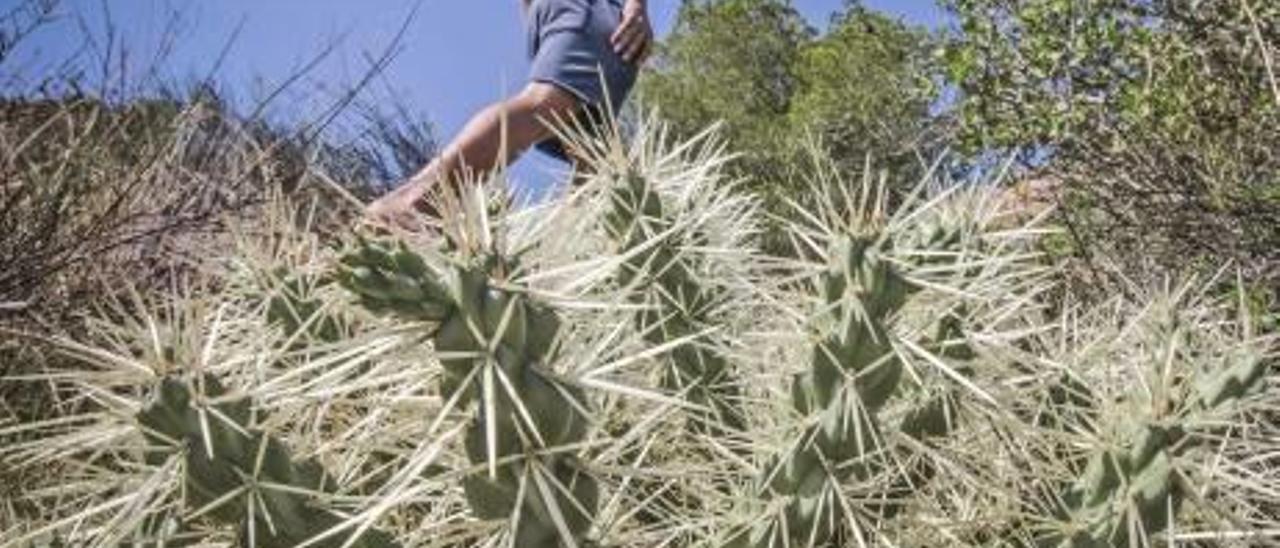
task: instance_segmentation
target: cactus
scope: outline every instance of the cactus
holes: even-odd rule
[[[675,224],[664,207],[661,197],[644,176],[629,170],[610,192],[610,210],[605,220],[607,230],[624,254],[631,254],[620,269],[619,280],[623,286],[636,287],[631,300],[651,307],[636,315],[636,322],[647,343],[657,346],[674,340],[695,336],[714,323],[711,318],[723,298],[698,282],[690,256],[680,252],[682,231],[672,229]],[[716,350],[702,344],[685,344],[666,355],[668,366],[663,377],[663,388],[684,392],[690,401],[709,410],[709,415],[697,416],[691,424],[696,430],[722,436],[743,431],[745,420],[739,404],[739,391],[733,379],[730,361]]]
[[[398,547],[389,533],[370,528],[377,517],[367,513],[368,498],[349,479],[371,447],[324,447],[330,432],[307,431],[304,416],[317,407],[290,398],[290,391],[269,385],[280,368],[285,338],[262,322],[267,295],[241,287],[234,297],[217,299],[179,295],[114,303],[104,319],[89,323],[95,346],[59,337],[43,341],[70,359],[41,382],[54,383],[77,401],[71,414],[22,426],[30,441],[20,444],[0,444],[0,462],[58,473],[58,493],[32,490],[22,496],[41,506],[54,497],[61,501],[45,523],[18,530],[17,546],[54,535],[75,546],[173,546],[225,544],[232,540],[241,546],[335,546]],[[292,447],[305,447],[317,456],[303,458],[292,453]],[[330,358],[332,364],[358,363],[358,359]],[[224,388],[225,378],[237,381],[235,391]],[[338,466],[333,475],[320,462]],[[287,365],[306,365],[291,358]]]
[[[841,507],[840,484],[853,477],[863,482],[889,472],[888,484],[864,501],[861,511],[885,521],[901,513],[911,493],[933,478],[937,470],[925,459],[903,469],[885,466],[896,456],[903,463],[913,459],[910,448],[884,446],[879,413],[901,388],[904,364],[889,340],[892,321],[920,286],[904,278],[903,266],[930,268],[958,278],[962,282],[982,275],[971,266],[958,264],[965,226],[934,223],[902,236],[920,253],[908,254],[908,259],[889,258],[895,244],[883,236],[889,228],[869,230],[855,224],[828,242],[828,264],[818,280],[824,306],[822,313],[830,317],[829,330],[813,351],[809,370],[797,375],[792,384],[792,404],[800,414],[817,418],[790,452],[773,459],[765,474],[765,497],[789,497],[781,518],[733,535],[728,546],[817,546],[838,540],[839,525],[849,509]],[[920,400],[899,419],[896,432],[922,442],[951,434],[959,411],[959,393],[949,386],[935,393],[902,393],[903,397]],[[944,312],[936,322],[936,331],[928,345],[937,358],[961,364],[954,372],[970,377],[976,353],[964,338],[962,325],[968,310],[962,303]]]
[[[316,279],[303,275],[292,274],[285,267],[278,267],[272,273],[274,278],[280,280],[279,287],[270,297],[267,302],[267,323],[279,326],[287,337],[301,339],[294,342],[294,349],[302,348],[309,343],[333,343],[342,340],[346,327],[340,318],[331,314],[319,315],[324,303],[316,294],[317,290],[331,283],[326,279]]]
[[[206,515],[222,523],[235,524],[240,530],[241,544],[268,548],[295,546],[324,533],[330,536],[312,545],[335,547],[344,545],[352,533],[339,528],[345,522],[342,517],[322,507],[306,493],[333,494],[334,482],[316,462],[294,459],[282,441],[254,427],[250,401],[244,399],[204,405],[185,381],[167,376],[160,381],[151,398],[137,415],[137,420],[150,444],[145,457],[149,465],[158,466],[176,453],[181,453],[186,505],[189,511]],[[371,530],[364,533],[349,546],[370,548],[399,546],[384,532]],[[224,395],[225,390],[215,377],[206,374],[198,379],[204,399],[216,399]]]
[[[360,303],[372,311],[388,314],[403,320],[427,322],[444,371],[439,387],[441,398],[464,405],[475,401],[476,412],[466,431],[465,444],[468,459],[486,470],[467,476],[462,485],[474,515],[485,520],[509,519],[518,514],[513,533],[516,546],[545,547],[580,544],[592,521],[598,498],[598,486],[570,454],[545,451],[583,441],[588,423],[582,412],[587,403],[580,390],[560,381],[543,368],[554,354],[559,325],[558,315],[521,293],[501,285],[500,281],[514,266],[491,254],[465,263],[433,266],[402,243],[394,247],[364,241],[357,250],[344,256],[340,282],[359,297]]]
[[[909,409],[899,421],[897,429],[901,434],[921,442],[950,435],[956,429],[960,407],[960,395],[955,387],[946,387]],[[933,480],[937,473],[934,463],[926,459],[913,459],[913,449],[900,446],[897,450],[897,462],[912,463],[896,474],[891,485],[878,495],[880,500],[868,504],[867,512],[884,520],[895,518],[904,510],[913,493],[922,486]],[[970,364],[978,355],[964,337],[963,328],[964,306],[957,310],[948,312],[938,321],[937,330],[932,342],[936,355],[962,365],[956,368],[958,373],[967,376],[972,376],[973,371]]]
[[[899,545],[1083,547],[1195,542],[1227,529],[1242,543],[1261,543],[1276,526],[1277,506],[1274,340],[1183,295],[1213,295],[1221,287],[1181,288],[1171,301],[1116,301],[1045,326],[1043,311],[1066,307],[1046,278],[1035,279],[1017,229],[994,230],[964,212],[983,200],[907,199],[894,215],[884,215],[885,192],[872,183],[837,187],[820,180],[792,226],[798,256],[762,260],[740,243],[755,232],[753,200],[734,196],[715,172],[728,155],[697,143],[670,147],[641,131],[642,146],[583,146],[593,168],[572,197],[489,218],[494,203],[484,191],[441,199],[443,250],[364,241],[347,253],[332,276],[323,245],[299,256],[290,241],[265,246],[270,265],[250,265],[253,276],[200,285],[218,294],[121,305],[86,324],[85,343],[49,337],[66,357],[19,381],[48,384],[58,394],[57,414],[26,424],[0,409],[0,466],[26,476],[0,492],[0,544],[91,546],[319,545],[562,546],[695,546],[726,541],[733,547]],[[695,416],[676,415],[679,400],[637,388],[661,346],[665,386],[698,405]],[[744,436],[744,423],[798,434],[752,469],[752,451],[770,435]],[[779,387],[766,385],[785,360],[798,362],[789,401],[769,402]],[[337,284],[382,322],[333,299],[341,294]],[[616,391],[619,397],[587,397],[582,387]],[[806,316],[812,320],[798,337],[784,332]],[[458,417],[446,434],[435,428]],[[768,317],[739,311],[782,311]]]
[[[1021,424],[1028,430],[1005,430],[1001,436],[1018,436],[1029,450],[1012,455],[1021,479],[1010,494],[1023,507],[1015,519],[1005,521],[988,541],[1002,540],[1006,545],[1062,548],[1151,545],[1176,522],[1181,530],[1213,527],[1218,523],[1245,524],[1228,515],[1248,516],[1258,504],[1264,508],[1274,496],[1265,481],[1252,489],[1249,482],[1259,477],[1253,467],[1259,452],[1273,451],[1274,443],[1254,441],[1270,426],[1255,419],[1255,413],[1271,409],[1268,375],[1273,366],[1274,338],[1256,335],[1243,308],[1238,318],[1229,318],[1220,303],[1189,284],[1169,287],[1138,302],[1121,297],[1094,309],[1067,308],[1055,337],[1033,345],[1041,351],[1052,348],[1062,369],[1039,375],[1045,383],[1020,401],[1037,401],[1033,409],[1015,409],[1011,428]],[[1217,490],[1221,483],[1232,487],[1225,497]]]
[[[1136,524],[1141,535],[1150,536],[1163,531],[1169,524],[1169,516],[1176,516],[1188,495],[1175,473],[1174,461],[1193,450],[1197,444],[1187,434],[1183,425],[1193,421],[1197,415],[1219,411],[1259,387],[1270,364],[1260,354],[1243,352],[1234,357],[1235,363],[1197,379],[1186,401],[1176,403],[1177,411],[1168,417],[1134,425],[1125,439],[1133,441],[1126,447],[1101,449],[1090,456],[1082,473],[1061,495],[1062,505],[1057,516],[1073,524],[1068,532],[1050,534],[1041,539],[1040,545],[1065,547],[1128,546]]]
[[[831,261],[821,279],[824,298],[835,320],[832,331],[813,350],[810,370],[798,375],[792,385],[793,407],[803,415],[817,415],[817,423],[809,427],[792,451],[775,458],[767,470],[763,495],[788,497],[782,516],[752,530],[738,532],[728,546],[756,546],[821,545],[833,540],[844,512],[836,492],[841,482],[851,477],[869,479],[881,469],[882,440],[876,415],[896,390],[904,368],[889,340],[889,321],[916,290],[883,255],[885,248],[877,244],[874,236],[844,237],[834,239],[829,250]]]

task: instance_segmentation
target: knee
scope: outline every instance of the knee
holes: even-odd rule
[[[522,108],[536,115],[544,117],[565,117],[573,114],[579,108],[579,101],[576,96],[556,85],[540,82],[536,82],[528,85],[515,99]]]

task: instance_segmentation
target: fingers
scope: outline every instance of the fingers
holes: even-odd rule
[[[614,48],[616,53],[621,53],[625,46],[640,29],[636,23],[637,16],[627,15],[623,19],[614,33],[611,38],[611,43]]]
[[[626,62],[636,64],[644,59],[647,55],[653,39],[653,32],[643,9],[625,9],[621,21],[614,33],[610,36],[610,41],[616,53],[623,58]]]
[[[624,15],[622,20],[610,38],[610,43],[616,48],[621,41],[624,34],[631,26],[632,21],[634,17],[630,15]]]
[[[625,60],[630,63],[638,62],[641,58],[641,54],[647,49],[649,41],[648,37],[642,33],[634,37],[631,41],[627,43],[625,51],[622,55]]]
[[[652,31],[645,17],[638,15],[630,15],[625,17],[611,38],[615,51],[628,62],[635,63],[643,59],[649,48],[652,41]]]

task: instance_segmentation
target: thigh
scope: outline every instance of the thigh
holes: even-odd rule
[[[533,111],[535,115],[546,117],[565,117],[573,114],[582,107],[581,99],[574,93],[552,83],[534,81],[527,84],[519,95],[519,99]]]

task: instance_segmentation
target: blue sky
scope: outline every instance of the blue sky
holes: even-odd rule
[[[376,85],[378,96],[394,95],[413,111],[431,119],[443,139],[458,129],[472,112],[522,85],[527,65],[518,0],[64,0],[63,12],[78,12],[100,38],[108,17],[132,51],[137,66],[159,49],[173,12],[181,13],[176,41],[165,65],[165,77],[178,81],[201,78],[209,72],[231,37],[236,36],[217,74],[227,89],[235,90],[240,100],[253,101],[261,98],[287,75],[304,65],[328,44],[338,44],[335,53],[322,62],[298,89],[319,93],[309,96],[284,96],[273,107],[286,115],[307,116],[323,106],[326,99],[361,78],[371,59],[385,52],[415,5],[418,9],[390,66]],[[4,69],[35,79],[80,44],[78,23],[68,16],[26,41]],[[866,0],[863,4],[919,24],[938,25],[943,17],[933,0]],[[532,155],[514,170],[515,178],[538,185],[544,183],[555,164]],[[819,28],[843,0],[794,0],[794,5]],[[660,35],[671,27],[680,0],[650,0],[651,16]],[[8,11],[5,7],[20,0],[0,0],[0,12]]]

